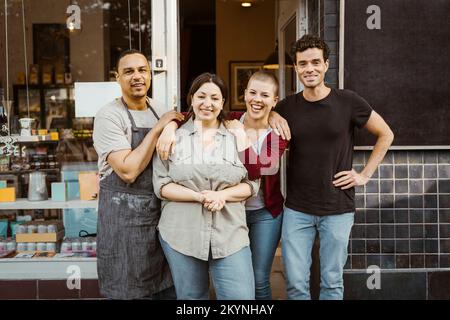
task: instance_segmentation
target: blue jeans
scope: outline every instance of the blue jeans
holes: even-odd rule
[[[287,208],[285,208],[284,213],[282,231],[282,250],[283,262],[287,279],[287,289],[288,299],[311,299],[309,283],[310,275],[310,269],[312,261],[311,253],[317,230],[319,232],[320,242],[320,265],[321,273],[320,300],[339,300],[343,299],[343,269],[347,259],[348,251],[347,251],[350,233],[354,220],[354,212],[327,216],[320,216],[310,215]]]
[[[231,255],[224,258],[216,259],[212,259],[211,254],[208,261],[201,260],[190,256],[185,255],[171,248],[169,244],[160,237],[160,241],[164,252],[170,267],[178,300],[204,300],[209,299],[209,273],[211,273],[212,282],[215,289],[216,296],[218,300],[254,300],[255,296],[255,290],[254,279],[250,248],[248,246]]]
[[[272,294],[270,284],[270,277],[274,256],[281,236],[282,214],[274,218],[266,208],[263,208],[258,210],[250,210],[246,211],[247,225],[249,229],[250,244],[255,281],[255,298],[258,300],[272,300]]]

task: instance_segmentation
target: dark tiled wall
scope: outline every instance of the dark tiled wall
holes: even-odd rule
[[[352,230],[349,246],[349,258],[346,265],[346,269],[364,269],[371,265],[376,265],[384,269],[415,268],[450,268],[450,149],[440,151],[390,151],[370,181],[367,185],[356,189],[356,207],[355,224]],[[366,151],[355,151],[353,164],[356,171],[361,171],[369,158],[370,152]]]
[[[426,299],[431,300],[435,300],[450,299],[450,290],[448,289],[450,284],[450,272],[446,271],[431,271],[423,270],[403,271],[398,271],[380,272],[379,287],[368,289],[367,282],[369,275],[365,271],[357,272],[348,272],[344,274],[344,299],[353,300],[359,299],[374,300],[422,300]]]
[[[0,280],[0,299],[82,299],[103,299],[99,292],[98,282],[95,278],[91,280],[82,280],[80,289],[75,289],[71,290],[67,288],[66,280]]]

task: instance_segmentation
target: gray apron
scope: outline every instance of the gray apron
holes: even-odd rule
[[[97,267],[100,291],[103,296],[114,299],[133,299],[150,298],[153,294],[161,291],[173,285],[169,267],[159,242],[156,229],[160,216],[160,202],[153,192],[152,173],[152,163],[150,162],[146,169],[138,176],[134,183],[130,184],[125,183],[114,171],[100,182],[98,213],[97,248]],[[123,99],[122,100],[132,125],[132,139],[131,144],[132,150],[138,147],[151,128],[138,128]],[[152,107],[148,106],[158,120],[158,116]]]

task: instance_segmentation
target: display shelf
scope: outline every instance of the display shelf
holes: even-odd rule
[[[25,174],[38,171],[48,173],[57,173],[61,171],[62,170],[59,167],[57,168],[36,169],[22,170],[13,171],[15,170],[4,171],[0,171],[0,175],[6,175],[4,174],[10,175]]]
[[[52,140],[50,139],[50,135],[36,135],[28,136],[13,135],[9,136],[1,136],[0,139],[0,143],[10,142],[21,143],[58,143],[60,139],[56,140]]]
[[[18,210],[41,209],[63,209],[86,208],[98,208],[98,200],[80,200],[58,201],[52,201],[51,199],[43,201],[30,201],[25,198],[20,198],[13,202],[0,202],[0,210]]]
[[[70,276],[75,277],[78,273],[82,280],[87,279],[97,279],[97,258],[86,258],[74,257],[72,258],[33,258],[29,259],[13,258],[0,259],[0,280],[9,280],[18,279],[23,280],[32,279],[55,280],[60,279],[67,280]]]

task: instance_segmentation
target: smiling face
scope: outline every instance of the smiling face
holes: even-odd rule
[[[324,84],[325,73],[327,72],[329,64],[328,60],[324,61],[322,49],[314,48],[309,48],[304,51],[296,53],[296,62],[295,67],[298,78],[303,85],[307,88],[314,88],[320,86]]]
[[[224,99],[221,91],[219,87],[215,84],[211,82],[205,82],[193,95],[191,101],[196,120],[203,121],[212,121],[217,120],[218,116],[223,109]]]
[[[247,111],[249,117],[255,120],[268,119],[270,111],[271,111],[278,101],[278,97],[276,95],[276,88],[275,84],[271,81],[265,81],[261,79],[257,79],[250,80],[245,91],[245,99]]]
[[[130,54],[123,57],[119,62],[118,69],[117,80],[121,87],[123,96],[127,97],[134,100],[139,100],[145,97],[150,86],[151,76],[150,67],[147,58],[141,54]]]

